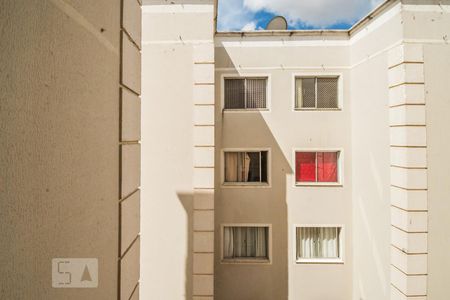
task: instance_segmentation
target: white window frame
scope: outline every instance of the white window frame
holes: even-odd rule
[[[271,188],[271,148],[225,148],[221,150],[221,187],[224,188]],[[225,152],[261,152],[263,151],[267,151],[267,183],[263,182],[225,182]]]
[[[345,264],[345,226],[342,224],[294,224],[293,231],[293,260],[295,265],[304,264]],[[340,228],[339,235],[339,258],[303,258],[297,259],[297,228],[301,227],[318,227],[322,228],[329,227],[335,227]]]
[[[292,73],[292,107],[294,112],[305,111],[342,111],[344,107],[344,84],[343,73],[339,72],[325,72],[321,73],[319,72],[309,73],[306,72],[302,73]],[[338,101],[338,108],[305,108],[301,107],[297,109],[295,105],[296,101],[296,78],[312,78],[314,77],[321,78],[338,78],[338,89],[337,93]],[[317,90],[316,93],[317,95]],[[317,107],[317,102],[316,105]]]
[[[231,73],[227,74],[221,74],[221,108],[222,112],[227,113],[239,113],[270,112],[271,110],[271,74],[266,73],[260,74],[262,73]],[[266,108],[250,108],[229,109],[225,109],[225,79],[244,79],[246,78],[253,79],[251,78],[259,79],[266,78]]]
[[[262,223],[224,223],[220,225],[220,254],[221,264],[254,264],[259,265],[263,264],[268,265],[272,264],[272,224]],[[224,258],[224,253],[223,249],[224,245],[224,227],[268,227],[268,246],[267,244],[268,258],[266,259],[238,258],[234,259],[230,258]]]
[[[293,156],[292,160],[293,180],[293,187],[317,186],[328,187],[342,187],[344,184],[344,150],[341,148],[294,148],[292,152],[292,156]],[[296,153],[298,152],[339,152],[337,165],[338,169],[337,178],[338,176],[338,182],[296,182]]]

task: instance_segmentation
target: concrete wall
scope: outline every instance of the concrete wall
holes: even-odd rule
[[[402,36],[401,11],[399,5],[395,5],[352,36],[350,40],[351,70],[351,121],[353,193],[353,249],[354,257],[353,290],[353,299],[375,300],[382,299],[389,299],[391,290],[390,281],[391,216],[390,177],[389,88],[388,79],[388,50],[400,42]]]
[[[0,77],[3,83],[1,89],[1,146],[3,150],[0,155],[1,174],[0,205],[1,233],[0,263],[3,274],[0,289],[2,299],[131,299],[138,299],[137,283],[139,279],[139,215],[140,121],[140,3],[136,0],[87,2],[51,0],[47,1],[3,1],[0,6],[1,16],[0,26],[5,31],[0,43],[2,71]],[[89,289],[52,289],[51,258],[98,258],[98,287]]]
[[[450,268],[450,238],[447,230],[450,226],[450,221],[448,215],[450,211],[450,204],[448,200],[450,193],[450,188],[448,182],[450,178],[450,160],[446,154],[450,151],[447,128],[449,127],[450,100],[448,90],[450,79],[448,75],[450,71],[450,47],[446,45],[424,45],[425,66],[427,114],[428,174],[428,215],[429,219],[428,224],[429,235],[428,242],[428,294],[430,300],[443,300],[448,298],[448,278],[447,273]]]
[[[213,292],[213,230],[213,174],[214,124],[213,109],[207,109],[214,106],[213,89],[213,6],[211,1],[177,1],[169,5],[164,1],[145,1],[143,8],[143,66],[142,154],[142,196],[151,200],[142,204],[142,222],[141,293],[143,299],[195,299],[200,295],[204,299],[211,299]],[[212,155],[208,156],[196,155],[198,146]]]
[[[54,1],[1,1],[0,6],[0,25],[2,36],[0,43],[1,84],[0,91],[0,183],[0,267],[2,273],[0,283],[0,299],[116,299],[118,288],[119,200],[119,91],[120,49],[120,1],[76,1]],[[52,289],[51,259],[61,257],[75,258],[82,257],[99,258],[99,286],[93,289]]]
[[[280,38],[251,39],[217,37],[216,42],[216,110],[216,206],[215,277],[216,300],[243,299],[347,299],[351,299],[352,247],[351,183],[350,98],[350,75],[346,67],[349,63],[348,47],[342,45],[341,38],[317,40],[313,37],[306,41],[293,37],[282,42]],[[272,264],[230,264],[221,262],[220,226],[225,223],[259,223],[272,225]],[[294,224],[339,224],[345,226],[344,264],[295,264]],[[255,188],[221,187],[222,163],[220,157],[224,148],[271,148],[271,187]],[[295,148],[338,149],[343,150],[343,186],[333,187],[294,187],[294,172],[295,166],[293,152]],[[342,82],[342,111],[293,111],[294,74],[308,74],[313,75],[340,74]],[[256,75],[269,76],[270,112],[223,112],[220,103],[224,75]],[[327,288],[322,288],[325,281]]]

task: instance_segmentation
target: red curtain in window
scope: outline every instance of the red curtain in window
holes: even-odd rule
[[[296,152],[296,182],[316,182],[316,158],[315,160],[316,152]]]
[[[318,182],[337,182],[337,158],[338,152],[317,152],[317,166]]]

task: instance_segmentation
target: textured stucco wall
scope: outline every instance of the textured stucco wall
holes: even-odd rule
[[[212,197],[206,196],[200,200],[194,189],[199,185],[207,192],[213,191],[213,186],[210,188],[202,183],[214,182],[212,178],[202,172],[214,169],[213,165],[196,165],[210,162],[201,157],[201,162],[195,159],[196,143],[213,141],[213,130],[209,130],[210,134],[203,134],[203,129],[214,128],[212,123],[205,124],[203,109],[200,113],[195,101],[204,101],[200,107],[206,109],[214,104],[213,93],[197,93],[196,89],[203,85],[214,86],[209,80],[213,78],[213,8],[212,1],[176,1],[170,3],[144,0],[143,11],[143,62],[142,93],[143,97],[142,126],[142,196],[150,200],[142,203],[142,236],[141,277],[140,292],[143,299],[211,299],[213,291],[212,260],[212,229],[213,224],[209,221],[213,215],[211,211]],[[195,251],[199,245],[208,247],[200,257]],[[202,231],[199,243],[193,231]],[[206,52],[197,47],[211,45]],[[214,119],[206,113],[207,120]],[[201,217],[207,213],[206,221]],[[193,166],[200,166],[199,171]],[[201,149],[208,150],[208,146]]]
[[[117,295],[119,164],[119,53],[120,1],[8,1],[0,2],[0,82],[0,270],[0,299],[115,299]],[[95,289],[52,289],[51,259],[58,257],[91,257],[99,259],[99,286]]]
[[[353,192],[353,244],[354,262],[353,285],[353,299],[376,300],[390,298],[390,248],[391,242],[390,235],[391,227],[390,204],[390,178],[389,167],[390,163],[388,69],[388,49],[400,41],[402,34],[401,15],[400,6],[390,9],[351,38],[352,44],[350,49],[351,59],[351,92],[352,152]]]

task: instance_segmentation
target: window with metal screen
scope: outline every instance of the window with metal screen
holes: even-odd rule
[[[324,259],[338,259],[341,257],[340,248],[340,241],[341,227],[296,227],[296,256],[297,260]]]
[[[242,78],[236,79],[227,78],[225,81],[225,98],[225,109],[260,109],[267,108],[267,78]]]
[[[229,226],[225,226],[223,233],[223,259],[269,259],[269,227],[257,227]]]
[[[295,83],[296,87],[295,104],[295,108],[300,109],[329,109],[338,108],[338,77],[306,77],[304,78],[296,78]]]
[[[295,174],[296,182],[299,183],[317,182],[322,183],[337,183],[339,179],[338,176],[338,166],[339,152],[296,152],[295,158],[296,162]]]
[[[251,151],[247,152],[224,152],[225,183],[268,183],[267,174],[267,167],[268,151]]]

